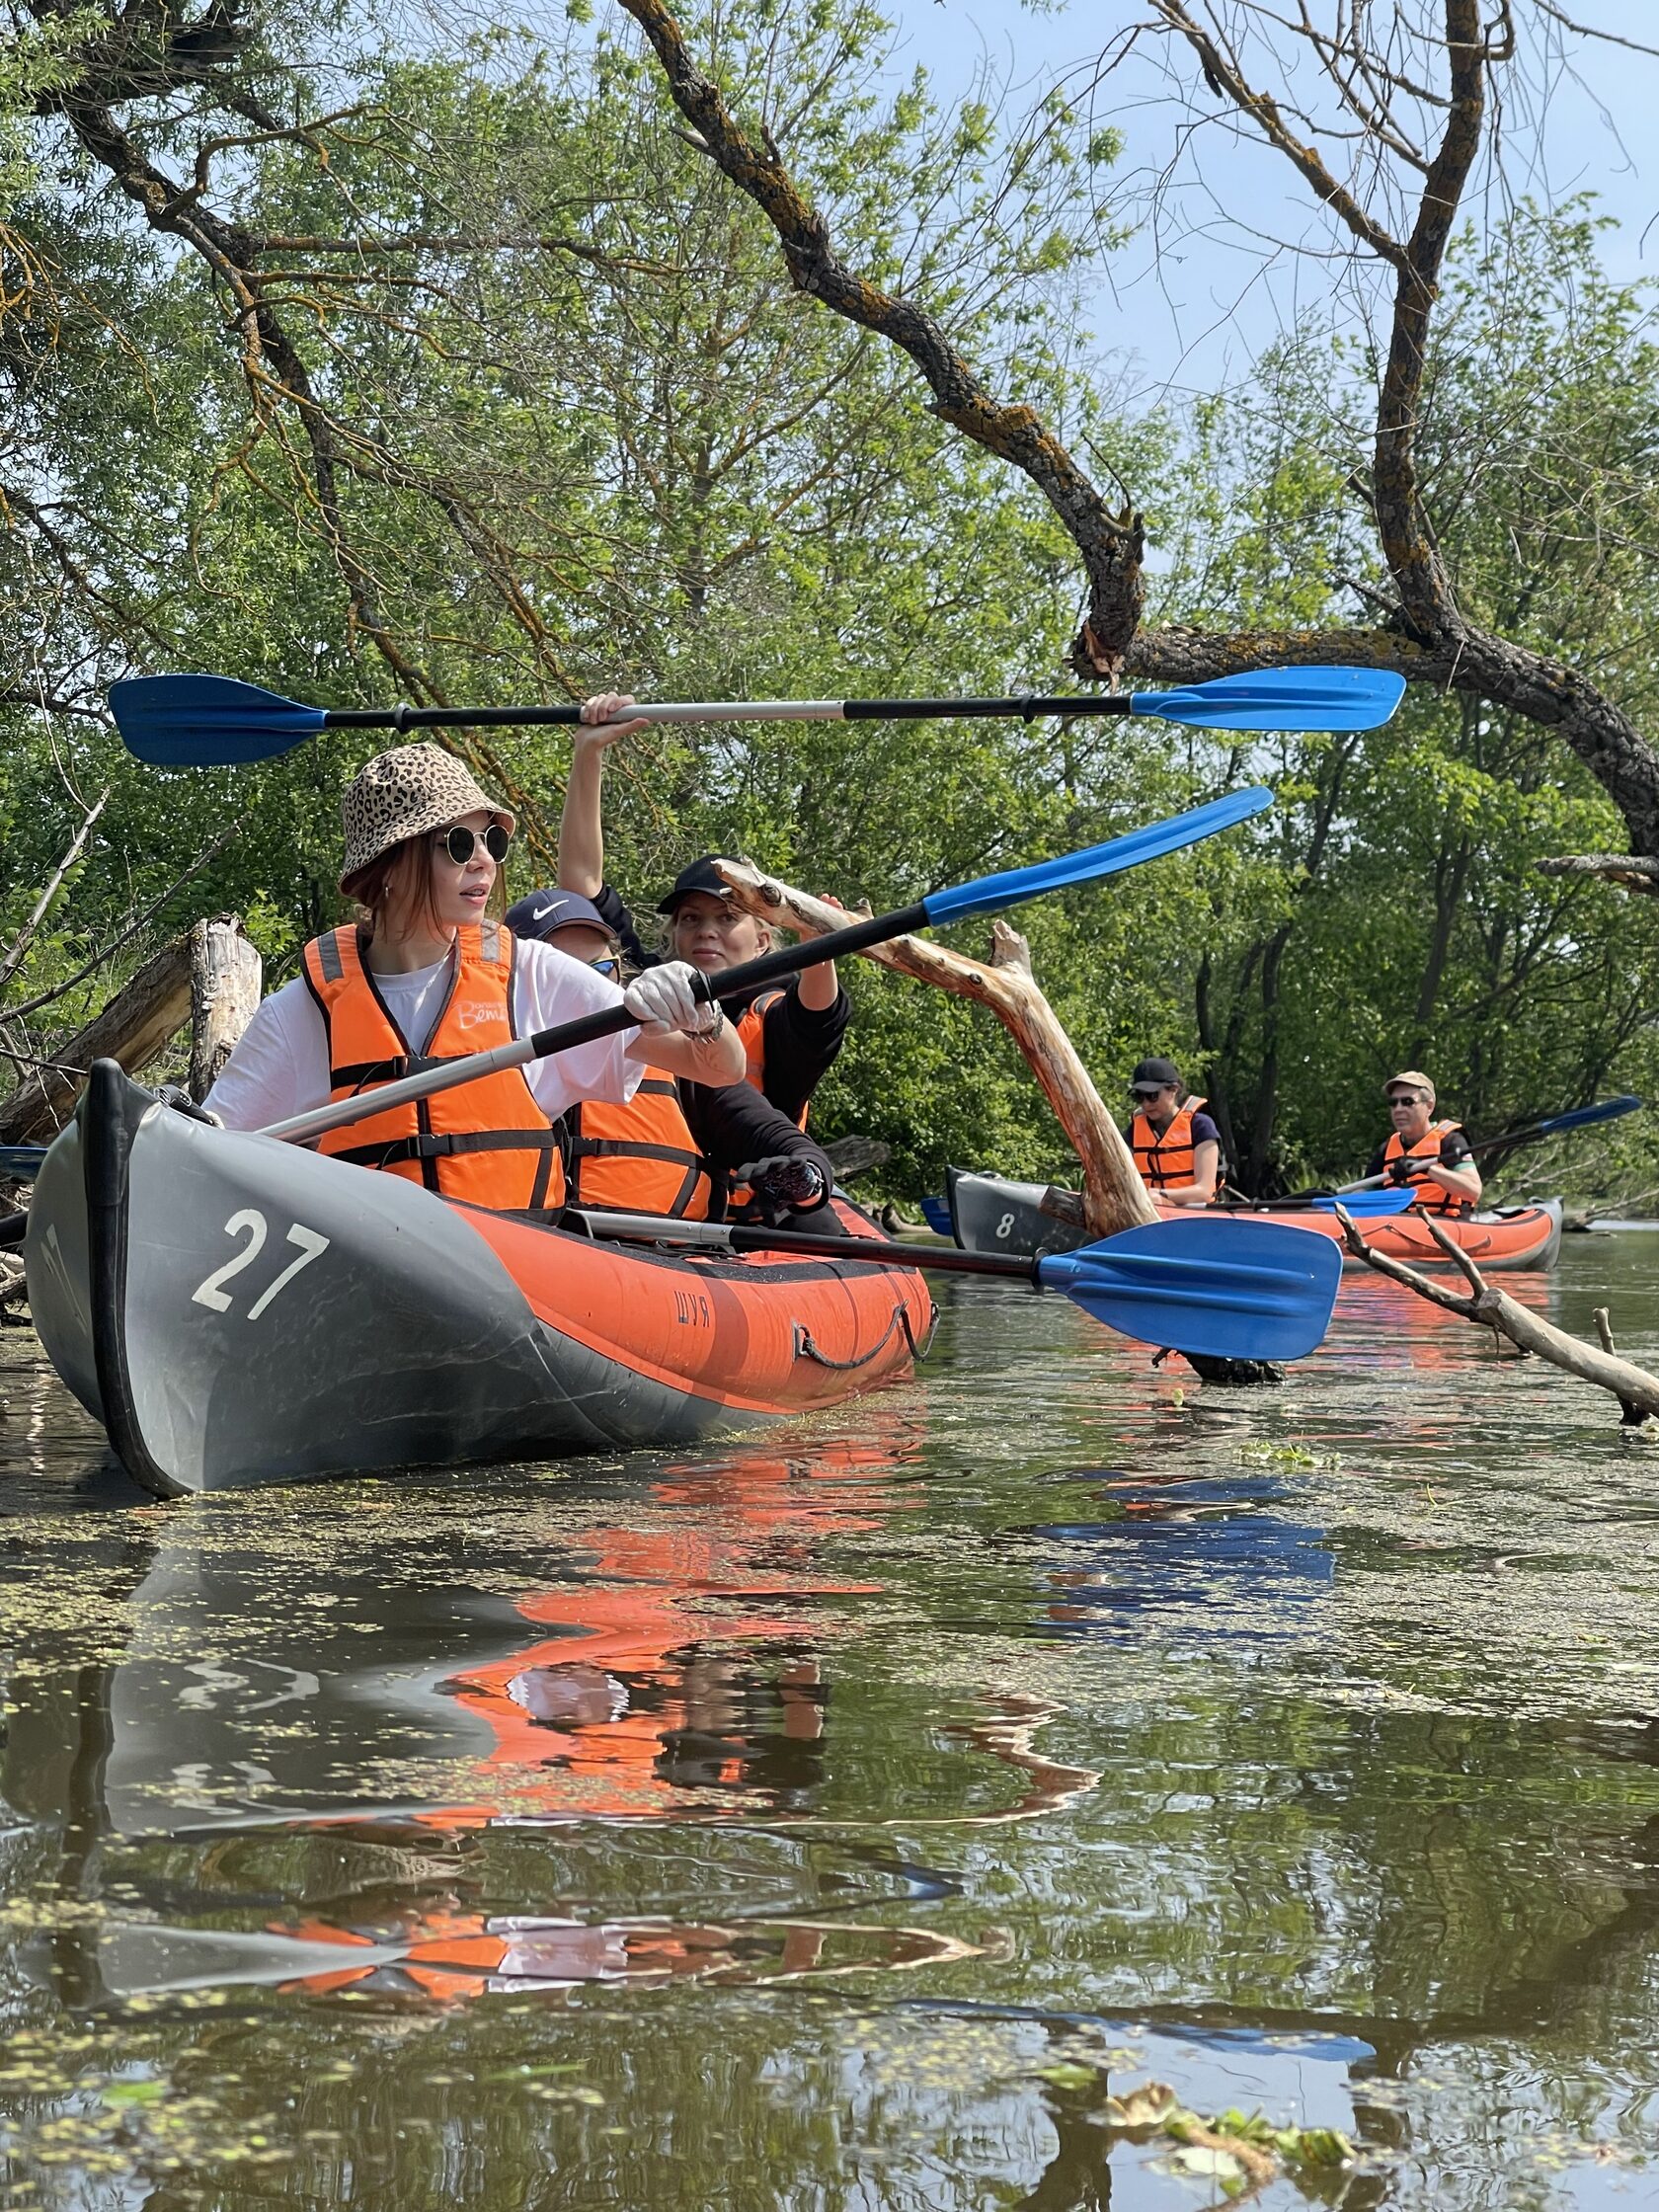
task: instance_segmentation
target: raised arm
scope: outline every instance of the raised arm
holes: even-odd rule
[[[560,825],[558,848],[558,886],[592,900],[596,899],[605,881],[602,819],[602,784],[604,756],[611,746],[649,726],[646,718],[590,728],[634,705],[632,695],[610,692],[590,697],[582,707],[583,724],[578,726]]]

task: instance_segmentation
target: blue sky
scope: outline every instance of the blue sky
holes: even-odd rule
[[[1326,267],[1288,250],[1299,244],[1329,245],[1335,227],[1315,208],[1284,157],[1254,142],[1231,142],[1215,130],[1206,133],[1202,191],[1189,190],[1156,247],[1148,231],[1113,258],[1095,319],[1095,343],[1125,376],[1126,397],[1217,390],[1246,374],[1251,356],[1305,302],[1326,292]],[[1659,63],[1626,50],[1584,43],[1540,113],[1519,83],[1508,88],[1509,189],[1551,201],[1590,189],[1620,225],[1603,247],[1608,270],[1622,279],[1659,276],[1659,156],[1648,133],[1659,87]],[[921,62],[944,94],[964,94],[986,64],[1008,84],[1016,110],[1063,77],[1079,90],[1104,40],[1140,11],[1077,0],[1034,12],[1015,0],[886,0],[899,27],[901,70]],[[1096,99],[1097,115],[1115,121],[1127,138],[1119,173],[1126,179],[1168,158],[1174,120],[1147,64],[1137,62]],[[1580,0],[1568,13],[1639,37],[1646,9],[1626,0]],[[1254,241],[1229,218],[1245,212]],[[1483,204],[1476,197],[1467,209],[1478,220]]]

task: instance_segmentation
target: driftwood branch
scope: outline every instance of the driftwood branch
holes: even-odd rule
[[[1025,940],[999,920],[992,924],[992,958],[988,964],[908,935],[869,949],[865,956],[878,964],[988,1007],[1012,1034],[1083,1165],[1085,1221],[1094,1234],[1103,1235],[1159,1219],[1134,1165],[1133,1157],[1066,1031],[1035,981]],[[740,906],[772,927],[810,938],[846,925],[847,910],[764,876],[750,863],[721,860],[716,863]]]
[[[1649,1417],[1659,1418],[1659,1379],[1615,1354],[1605,1309],[1597,1317],[1604,1348],[1598,1350],[1545,1321],[1500,1290],[1488,1285],[1473,1261],[1430,1215],[1424,1217],[1424,1225],[1471,1286],[1467,1295],[1461,1294],[1368,1244],[1345,1208],[1336,1208],[1349,1252],[1375,1271],[1396,1281],[1423,1299],[1507,1340],[1524,1353],[1539,1356],[1564,1372],[1611,1392],[1620,1403],[1623,1426],[1636,1426]]]

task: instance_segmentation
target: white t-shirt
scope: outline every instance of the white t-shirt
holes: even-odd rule
[[[204,1102],[233,1130],[257,1130],[327,1103],[331,1087],[323,1017],[303,976],[288,983],[261,1004]],[[546,942],[519,939],[513,988],[513,1013],[516,1033],[521,1037],[620,1003],[620,988]],[[585,1098],[621,1103],[632,1097],[644,1069],[623,1056],[635,1032],[627,1031],[526,1065],[523,1071],[538,1103],[551,1121]],[[375,983],[394,1022],[417,1054],[423,1050],[442,1009],[453,954],[434,966],[402,974],[376,974]]]

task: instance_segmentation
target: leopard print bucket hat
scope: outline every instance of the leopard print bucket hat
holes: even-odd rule
[[[378,754],[363,765],[342,798],[346,852],[340,881],[342,892],[348,892],[354,878],[396,844],[479,811],[488,813],[511,832],[516,824],[513,813],[488,797],[456,756],[434,744],[423,741]]]

